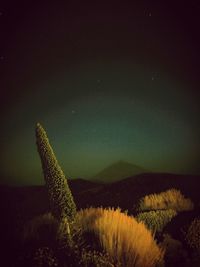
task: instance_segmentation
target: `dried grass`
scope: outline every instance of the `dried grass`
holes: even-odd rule
[[[152,194],[148,195],[141,199],[140,203],[139,208],[141,211],[146,210],[155,210],[168,209],[172,209],[178,211],[184,211],[191,210],[195,207],[193,203],[189,198],[185,198],[183,194],[178,190],[177,190],[173,188],[163,192],[162,192],[158,194]]]
[[[100,242],[102,247],[114,260],[118,266],[135,267],[152,267],[159,263],[163,261],[164,252],[156,243],[151,233],[145,226],[142,222],[138,223],[134,218],[127,215],[121,212],[120,209],[115,210],[110,208],[109,209],[97,208],[90,208],[83,210],[79,211],[77,215],[77,219],[81,226],[83,232],[90,232],[94,233]]]

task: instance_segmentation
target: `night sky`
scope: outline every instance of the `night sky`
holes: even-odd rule
[[[200,80],[200,42],[199,38],[200,12],[199,1],[172,2],[168,1],[142,1],[127,5],[122,1],[108,1],[104,5],[101,0],[87,5],[82,1],[47,1],[34,2],[28,1],[7,1],[0,5],[0,38],[1,112],[2,116],[0,145],[1,183],[14,184],[39,184],[43,183],[41,166],[35,143],[35,125],[39,121],[46,130],[58,160],[67,177],[74,178],[80,177],[89,178],[95,175],[104,168],[117,161],[122,160],[138,165],[150,171],[189,174],[200,174],[200,122],[199,92]]]

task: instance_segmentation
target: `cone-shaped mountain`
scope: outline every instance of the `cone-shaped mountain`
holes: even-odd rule
[[[96,175],[93,178],[94,181],[104,182],[105,183],[109,183],[113,182],[118,181],[125,178],[139,174],[149,172],[149,171],[144,169],[144,168],[134,164],[129,163],[125,161],[120,160],[112,164],[104,169]]]

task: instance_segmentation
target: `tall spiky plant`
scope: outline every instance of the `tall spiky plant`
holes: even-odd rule
[[[37,122],[36,129],[36,142],[38,150],[41,160],[44,177],[48,191],[49,198],[51,210],[53,215],[59,220],[66,218],[69,222],[73,220],[75,216],[76,212],[76,206],[65,176],[62,170],[57,161],[56,157],[50,144],[46,133],[42,126]]]

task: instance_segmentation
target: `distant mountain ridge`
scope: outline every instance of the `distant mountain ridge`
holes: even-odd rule
[[[159,193],[167,190],[171,188],[175,188],[181,191],[185,196],[190,198],[196,203],[200,203],[200,197],[198,189],[200,185],[200,176],[192,175],[188,175],[165,173],[143,173],[114,182],[100,185],[95,188],[88,189],[87,191],[81,192],[77,195],[77,199],[78,203],[81,203],[81,207],[86,207],[93,206],[100,207],[98,206],[109,207],[120,207],[123,209],[128,209],[131,214],[134,210],[134,205],[138,202],[140,198],[146,195],[154,193]]]
[[[92,178],[92,181],[96,181],[106,183],[112,183],[118,181],[127,177],[134,176],[140,174],[150,172],[139,166],[125,161],[120,160],[110,165],[104,169]]]
[[[200,203],[200,197],[198,189],[200,185],[200,176],[188,175],[181,175],[166,173],[145,173],[126,178],[116,182],[107,184],[100,184],[81,179],[68,180],[69,185],[75,200],[78,209],[89,207],[91,206],[96,207],[119,207],[123,209],[128,209],[131,215],[134,211],[134,205],[138,203],[139,199],[149,194],[162,192],[171,188],[175,188],[179,190],[187,197],[191,198],[196,204]],[[0,210],[1,214],[6,214],[10,223],[15,221],[20,211],[20,216],[27,220],[32,218],[32,217],[49,211],[48,195],[45,186],[26,186],[20,187],[0,186],[0,200],[1,198]]]

